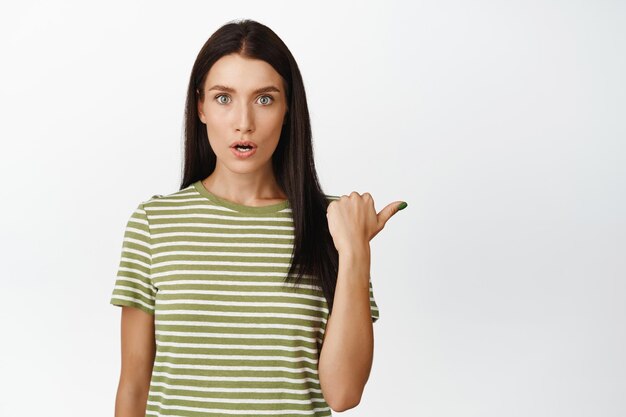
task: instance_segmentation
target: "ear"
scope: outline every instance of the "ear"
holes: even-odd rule
[[[205,124],[206,124],[206,119],[202,109],[203,103],[204,102],[200,99],[198,99],[197,102],[197,109],[198,115],[201,121]],[[199,90],[196,89],[196,93],[199,97]]]

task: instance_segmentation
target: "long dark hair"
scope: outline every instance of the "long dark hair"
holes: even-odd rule
[[[216,167],[216,156],[209,143],[206,130],[198,115],[197,102],[202,96],[206,77],[213,64],[223,56],[236,52],[246,57],[266,61],[283,77],[288,104],[287,121],[283,126],[278,145],[272,157],[272,165],[278,184],[287,196],[291,207],[294,225],[294,247],[291,260],[291,266],[286,280],[298,284],[305,280],[322,288],[330,312],[332,308],[338,270],[338,254],[329,231],[326,213],[328,202],[319,182],[314,163],[310,120],[303,80],[295,59],[283,41],[268,27],[253,20],[246,19],[228,22],[212,34],[201,49],[193,66],[187,93],[185,116],[185,128],[184,163],[181,190],[211,174]]]

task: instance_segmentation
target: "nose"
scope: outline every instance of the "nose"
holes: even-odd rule
[[[235,106],[234,117],[235,128],[237,132],[246,133],[254,130],[254,114],[252,110],[247,103],[241,103],[237,106]]]

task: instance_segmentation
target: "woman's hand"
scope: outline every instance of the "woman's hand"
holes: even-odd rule
[[[389,219],[402,208],[406,207],[406,203],[398,201],[389,204],[377,214],[375,210],[374,201],[371,195],[367,192],[362,194],[353,191],[349,196],[343,195],[338,199],[330,202],[327,209],[327,216],[329,228],[336,248],[340,253],[354,247],[363,247],[382,230]]]

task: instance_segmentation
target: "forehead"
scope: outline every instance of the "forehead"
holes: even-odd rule
[[[231,54],[222,57],[214,63],[207,75],[205,86],[207,89],[216,84],[228,86],[233,88],[239,93],[244,93],[252,91],[258,88],[273,85],[283,90],[282,77],[274,69],[270,64],[262,60],[243,57],[238,54]]]

